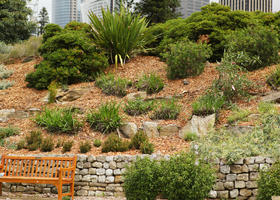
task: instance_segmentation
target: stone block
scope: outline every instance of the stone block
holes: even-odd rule
[[[220,172],[224,174],[229,174],[230,172],[230,166],[228,165],[222,165],[224,166],[220,166]]]
[[[226,177],[226,181],[230,181],[228,182],[232,181],[235,181],[237,177],[237,175],[235,174],[227,174]]]
[[[104,163],[106,160],[106,156],[97,156],[96,159],[98,162]]]
[[[243,181],[235,181],[235,188],[240,189],[241,188],[245,188],[245,182]]]
[[[115,169],[114,171],[114,175],[121,175],[121,170],[119,169]]]
[[[106,176],[110,176],[113,175],[113,170],[111,169],[107,169],[106,172]]]
[[[89,174],[91,175],[95,175],[96,173],[96,169],[94,168],[89,168]]]
[[[255,163],[262,164],[260,163],[265,163],[265,157],[260,156],[256,156],[258,157],[255,157]]]
[[[84,168],[88,168],[87,169],[91,167],[91,162],[85,162],[83,165]]]
[[[223,182],[216,182],[216,183],[213,187],[214,190],[217,191],[223,191],[225,189],[224,186]]]
[[[230,198],[236,198],[239,194],[239,190],[237,189],[233,189],[235,190],[231,190],[230,193]]]
[[[78,191],[77,192],[77,196],[87,196],[88,195],[88,191],[86,190],[80,190]]]
[[[229,197],[229,191],[218,191],[217,193],[219,194],[217,196],[221,199],[228,199]]]
[[[244,161],[245,164],[254,164],[255,162],[255,157],[248,157],[250,158],[245,158]]]
[[[92,167],[97,168],[102,168],[103,166],[104,165],[100,162],[94,162],[93,164],[92,162]]]
[[[257,188],[257,181],[249,181],[247,182],[246,183],[246,188],[253,189],[253,188]]]
[[[250,175],[250,180],[253,181],[257,180],[259,176],[259,173],[257,172],[251,172]]]
[[[103,163],[103,167],[104,169],[108,169],[109,168],[109,164],[110,163],[107,162]]]
[[[271,164],[272,164],[276,161],[272,158],[266,158],[266,163]]]
[[[248,197],[252,195],[252,191],[248,189],[241,189],[240,192],[240,196]]]
[[[208,198],[217,198],[217,192],[213,190],[210,191],[208,196],[210,197]]]
[[[87,162],[91,162],[91,163],[95,161],[96,161],[96,157],[92,155],[89,155],[87,160],[89,161]]]
[[[101,168],[97,169],[96,170],[96,174],[99,175],[104,175],[105,173],[105,169]]]
[[[259,165],[257,164],[252,164],[248,165],[248,167],[250,172],[254,172],[259,171]]]
[[[106,181],[104,182],[109,183],[114,183],[114,176],[107,176],[106,179]]]
[[[91,178],[91,175],[85,175],[84,177],[83,175],[82,181],[86,182],[90,182]]]
[[[105,183],[106,179],[106,178],[103,174],[102,176],[98,176],[98,183]]]
[[[79,174],[81,175],[85,175],[89,174],[89,170],[87,169],[84,169],[80,170]]]
[[[240,181],[248,181],[249,180],[249,176],[246,172],[246,174],[238,174],[237,176],[237,180]]]
[[[224,188],[228,189],[229,190],[234,189],[234,182],[225,182],[224,184]]]

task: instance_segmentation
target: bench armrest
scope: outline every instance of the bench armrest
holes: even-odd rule
[[[76,167],[71,167],[67,168],[62,168],[58,169],[59,178],[60,177],[62,177],[63,173],[65,177],[65,172],[69,172],[68,173],[72,172],[72,175],[71,175],[73,179],[75,175],[75,170],[74,172],[75,168]]]

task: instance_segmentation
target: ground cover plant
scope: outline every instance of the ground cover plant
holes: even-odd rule
[[[75,114],[76,116],[76,111],[70,108],[63,109],[65,108],[58,109],[60,108],[51,109],[45,108],[43,112],[37,115],[34,120],[40,126],[44,127],[50,132],[70,133],[75,133],[79,130],[82,125],[80,121],[76,119]]]
[[[118,77],[114,77],[116,76],[112,74],[104,75],[106,74],[102,74],[96,79],[95,84],[98,88],[102,89],[102,92],[108,95],[113,95],[121,97],[125,96],[127,93],[127,89],[130,85],[131,87],[131,82],[129,80]]]
[[[46,36],[43,36],[43,42],[39,50],[41,55],[44,59],[41,63],[35,66],[35,71],[30,73],[26,76],[26,80],[28,83],[27,87],[32,87],[38,89],[46,89],[52,81],[63,84],[69,84],[94,80],[96,75],[106,68],[108,65],[107,59],[103,52],[95,46],[90,35],[90,26],[86,24],[75,22],[71,22],[62,29],[50,24],[46,26],[45,31]]]
[[[161,91],[164,87],[164,84],[161,78],[155,74],[154,73],[148,74],[150,75],[145,74],[140,78],[136,84],[136,88],[139,90],[143,90],[147,92],[149,94],[157,93]]]
[[[207,93],[199,98],[199,99],[192,104],[193,111],[191,112],[195,115],[202,116],[206,116],[211,114],[218,113],[219,111],[225,104],[226,103],[224,97],[218,93],[216,93],[212,91],[207,91]]]
[[[42,132],[40,131],[31,131],[30,134],[26,135],[24,144],[25,142],[24,148],[26,148],[30,151],[34,151],[40,148],[43,138],[42,136]]]
[[[154,107],[154,102],[152,101],[145,101],[142,99],[138,98],[134,100],[128,100],[124,106],[123,110],[125,110],[123,111],[129,115],[134,116],[145,114],[152,110]]]
[[[280,124],[279,112],[273,105],[269,104],[263,104],[259,106],[259,111],[262,115],[262,118],[256,121],[254,128],[243,133],[229,130],[225,129],[221,129],[217,131],[210,132],[206,137],[202,136],[197,140],[193,143],[192,150],[196,152],[206,159],[211,160],[216,158],[220,158],[225,159],[228,163],[232,163],[237,160],[241,158],[262,155],[269,155],[276,158],[280,157],[279,150],[279,146],[280,138],[278,133],[279,131],[279,122]]]
[[[74,141],[70,140],[69,141],[65,141],[63,144],[63,148],[62,151],[63,153],[70,152],[73,145]]]
[[[268,78],[267,79],[267,84],[269,84],[272,88],[276,90],[276,89],[280,87],[280,68],[278,65],[276,69],[276,70],[270,74]]]
[[[89,141],[84,141],[86,142],[82,142],[79,147],[80,151],[80,153],[86,153],[90,151],[92,146],[91,145]]]
[[[185,39],[174,44],[170,45],[169,49],[170,49],[164,56],[167,62],[168,67],[167,68],[167,77],[170,79],[177,79],[184,78],[192,76],[196,76],[202,73],[204,69],[205,63],[210,57],[212,53],[210,48],[209,48],[207,44],[198,43],[198,44]]]
[[[104,50],[109,57],[112,63],[119,63],[117,62],[125,63],[126,59],[131,57],[136,53],[144,50],[145,46],[149,41],[149,34],[147,30],[148,23],[146,19],[142,18],[138,15],[133,14],[127,9],[121,6],[120,11],[111,13],[109,9],[107,11],[102,8],[102,18],[100,18],[90,11],[89,17],[91,22],[92,32],[95,44]]]
[[[87,116],[87,121],[90,125],[92,129],[99,131],[103,133],[109,133],[114,131],[121,126],[122,122],[122,118],[119,113],[120,105],[119,105],[115,102],[110,102],[103,104],[97,111],[91,111]]]
[[[10,125],[7,127],[0,127],[0,139],[2,139],[12,136],[18,135],[19,133],[19,129],[16,127]]]

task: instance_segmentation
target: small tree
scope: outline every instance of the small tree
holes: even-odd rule
[[[43,34],[44,32],[44,28],[49,21],[49,18],[47,10],[45,7],[43,7],[39,14],[39,19],[38,24],[39,22],[39,30],[38,34]]]
[[[150,22],[151,23],[163,23],[168,20],[171,19],[179,17],[181,14],[179,13],[177,8],[180,7],[180,0],[142,0],[138,3],[136,3],[135,11],[143,16],[145,16]]]

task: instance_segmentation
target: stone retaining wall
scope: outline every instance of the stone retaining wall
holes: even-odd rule
[[[94,156],[78,155],[77,167],[75,177],[75,195],[80,196],[124,196],[122,187],[123,181],[121,174],[125,171],[125,166],[129,163],[135,160],[137,156],[122,155],[114,156]],[[259,170],[269,167],[273,163],[273,159],[262,157],[252,157],[239,160],[232,165],[226,165],[223,161],[219,160],[215,162],[218,173],[217,174],[217,181],[210,193],[210,198],[215,199],[248,199],[252,200],[256,199],[257,189],[257,179]],[[53,185],[43,184],[8,184],[3,184],[4,191],[31,193],[56,193],[57,191]],[[150,158],[157,159],[168,158],[168,155],[165,156],[153,154]],[[68,186],[64,186],[62,191],[66,192],[69,188]],[[141,155],[142,158],[145,155]]]

